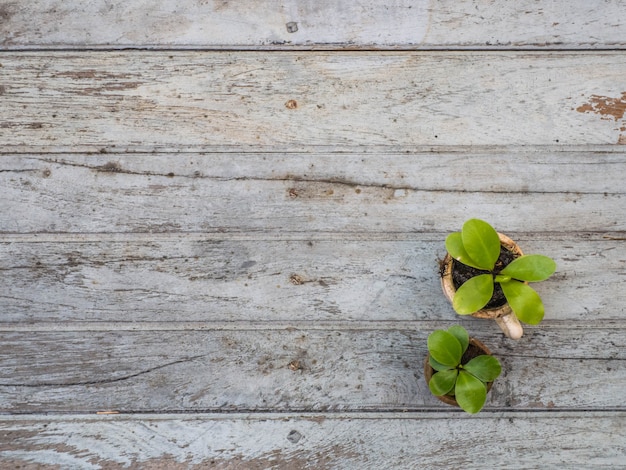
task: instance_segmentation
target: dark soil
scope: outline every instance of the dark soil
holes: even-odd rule
[[[488,274],[491,272],[484,270],[480,270],[463,264],[453,259],[452,266],[452,279],[456,290],[468,280],[473,277],[483,274]],[[496,275],[517,257],[515,253],[510,251],[501,245],[501,252],[492,274]],[[499,283],[495,283],[493,296],[484,308],[495,308],[503,306],[507,303]]]
[[[466,364],[472,359],[479,356],[487,354],[483,351],[483,350],[476,346],[470,343],[467,349],[463,355],[461,359],[461,364]]]

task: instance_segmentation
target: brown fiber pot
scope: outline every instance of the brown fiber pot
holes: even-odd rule
[[[487,309],[482,309],[472,314],[474,317],[486,319],[494,319],[505,334],[507,336],[513,339],[519,339],[523,334],[523,328],[508,303],[500,307]],[[452,303],[456,290],[453,281],[452,274],[453,258],[447,253],[442,264],[442,272],[441,283],[444,294]],[[518,257],[523,255],[521,248],[511,239],[505,235],[498,233],[501,245],[516,254]]]
[[[480,351],[479,355],[492,355],[491,351],[480,341],[474,338],[470,338],[469,343]],[[430,355],[428,354],[425,360],[424,365],[424,375],[427,385],[430,381],[431,378],[435,371],[430,365],[429,360]],[[449,395],[444,395],[442,396],[436,396],[439,400],[445,403],[450,405],[459,407],[459,405],[454,397]],[[493,382],[488,382],[486,385],[488,394],[493,384]]]

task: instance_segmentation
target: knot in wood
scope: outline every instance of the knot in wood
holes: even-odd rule
[[[290,277],[290,282],[294,285],[302,285],[304,282],[304,280],[300,275],[296,274],[292,274]]]

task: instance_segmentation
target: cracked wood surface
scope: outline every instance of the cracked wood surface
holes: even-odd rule
[[[349,152],[377,149],[406,151],[443,146],[613,146],[626,141],[626,123],[623,118],[626,66],[625,54],[613,52],[580,53],[566,52],[272,52],[125,51],[119,52],[92,51],[88,54],[76,52],[34,52],[4,53],[0,70],[0,131],[4,152],[153,151],[309,151],[313,148]]]
[[[626,171],[625,15],[620,1],[498,2],[493,0],[361,2],[230,1],[86,2],[43,0],[35,2],[0,2],[0,372],[0,468],[270,468],[274,469],[329,468],[619,468],[626,453],[623,394],[626,384],[624,336],[624,178]],[[535,285],[546,305],[546,319],[516,343],[504,337],[493,322],[457,316],[441,294],[437,260],[443,256],[445,236],[471,217],[481,217],[518,241],[526,252],[554,256],[559,270],[550,280]],[[504,375],[495,382],[484,412],[472,418],[432,398],[421,374],[429,332],[460,322],[502,359]]]
[[[53,0],[40,0],[36,2],[3,2],[0,8],[0,47],[4,49],[41,48],[145,47],[150,48],[192,47],[201,48],[287,48],[291,47],[344,49],[365,48],[583,48],[621,48],[625,46],[626,26],[622,1],[616,0],[572,0],[564,4],[558,1],[552,2],[489,0],[396,0],[392,2],[381,0],[360,1],[353,5],[327,0],[311,2],[275,0],[235,1],[162,0],[155,2],[136,1],[119,3],[100,0],[83,1]]]
[[[149,155],[5,155],[0,160],[0,179],[4,211],[0,212],[0,231],[7,233],[200,232],[284,233],[347,232],[446,232],[459,230],[465,217],[478,214],[505,232],[545,231],[554,232],[609,232],[626,230],[626,220],[623,216],[625,160],[622,153],[578,152],[547,152],[475,154],[469,149],[457,153],[357,155],[310,154],[249,154],[245,153],[176,155],[167,154]],[[547,209],[558,207],[559,216]]]
[[[354,238],[349,234],[334,240],[317,239],[285,240],[264,240],[261,233],[256,239],[238,240],[220,234],[220,240],[182,235],[161,240],[130,237],[124,239],[80,241],[59,234],[56,241],[0,241],[0,263],[4,287],[1,297],[4,324],[30,322],[199,322],[380,321],[447,320],[454,313],[441,292],[437,261],[445,255],[444,233],[410,234],[406,239],[375,240]],[[621,287],[626,270],[626,259],[622,240],[611,240],[599,235],[579,237],[560,234],[518,234],[510,233],[527,253],[548,253],[557,261],[558,271],[551,279],[534,286],[544,299],[547,320],[566,321],[586,321],[590,316],[599,321],[623,319],[622,308],[607,308],[608,298],[615,305],[626,305],[626,297]]]
[[[530,415],[512,412],[507,414],[485,412],[475,419],[467,419],[456,413],[434,413],[358,414],[290,414],[230,415],[218,414],[119,416],[115,417],[37,416],[0,420],[0,451],[5,457],[4,462],[30,468],[56,460],[66,467],[83,468],[215,469],[320,469],[355,468],[373,470],[384,468],[453,468],[460,465],[468,469],[497,468],[536,469],[538,461],[548,468],[577,468],[583,461],[586,468],[620,468],[626,450],[625,413],[556,413]],[[510,441],[510,447],[492,444],[504,440]],[[525,451],[511,453],[511,448]],[[589,441],[598,443],[591,448]]]
[[[423,361],[427,354],[426,338],[434,323],[415,322],[400,329],[380,329],[373,323],[366,329],[334,328],[327,330],[308,330],[306,324],[294,319],[289,328],[259,330],[242,322],[233,331],[61,331],[72,324],[60,325],[57,332],[0,332],[4,350],[0,359],[0,398],[5,412],[22,413],[66,412],[89,413],[105,410],[124,412],[257,411],[280,412],[307,411],[357,411],[448,410],[447,406],[431,395],[423,377]],[[614,410],[623,408],[623,385],[626,380],[626,351],[622,346],[623,320],[606,327],[593,322],[579,322],[572,329],[558,321],[530,329],[516,345],[504,337],[493,322],[464,320],[468,330],[486,343],[502,363],[503,371],[489,394],[486,410]],[[575,371],[576,380],[562,371]]]

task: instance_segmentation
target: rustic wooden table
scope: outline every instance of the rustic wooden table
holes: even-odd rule
[[[537,468],[624,468],[626,464],[626,289],[626,154],[626,6],[618,0],[594,1],[415,0],[342,2],[281,0],[229,1],[162,0],[158,2],[90,0],[0,1],[0,468],[274,468],[278,469]],[[556,276],[536,286],[546,304],[546,319],[517,342],[505,338],[493,322],[456,316],[440,290],[437,260],[445,255],[444,238],[470,217],[480,217],[517,240],[525,251],[547,254],[559,263]],[[472,418],[430,396],[422,371],[428,333],[458,323],[489,345],[504,365],[483,412]]]

